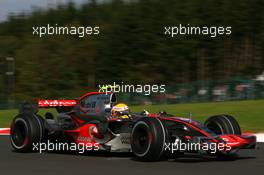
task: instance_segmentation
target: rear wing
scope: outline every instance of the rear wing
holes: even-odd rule
[[[56,108],[58,112],[71,112],[74,107],[80,103],[86,108],[90,110],[90,115],[103,115],[100,113],[105,113],[110,110],[113,104],[116,103],[116,97],[114,93],[93,92],[89,92],[84,95],[78,99],[70,99],[64,100],[66,99],[55,100],[41,99],[37,100],[39,109],[40,108]]]
[[[69,111],[77,104],[78,100],[47,100],[39,99],[38,102],[38,107],[41,108],[56,108],[58,112],[67,112]]]
[[[72,107],[76,105],[78,100],[40,100],[42,99],[38,100],[38,106],[41,108],[56,107]]]

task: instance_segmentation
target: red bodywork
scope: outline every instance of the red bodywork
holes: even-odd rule
[[[65,133],[69,135],[74,142],[78,144],[86,144],[84,145],[91,144],[96,146],[101,146],[97,142],[94,136],[100,134],[95,132],[94,131],[97,125],[93,124],[86,124],[84,120],[81,120],[78,116],[72,115],[71,116],[71,117],[77,127],[77,129],[71,130],[64,130]],[[41,108],[47,108],[66,107],[73,107],[77,105],[81,102],[81,100],[92,95],[105,94],[104,92],[90,92],[85,94],[78,99],[73,99],[67,100],[63,99],[59,100],[51,100],[39,99],[38,102],[38,106]],[[110,132],[109,135],[108,140],[111,140],[112,136]]]

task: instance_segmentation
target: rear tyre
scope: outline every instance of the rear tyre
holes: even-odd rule
[[[137,158],[141,161],[156,161],[160,159],[164,151],[164,148],[166,137],[165,129],[161,121],[157,118],[151,118],[145,117],[140,119],[135,123],[135,124],[132,131],[131,142],[132,151]]]
[[[241,130],[239,125],[235,118],[229,115],[216,115],[218,116],[213,116],[209,118],[205,121],[205,126],[207,126],[210,130],[214,132],[218,135],[230,134],[241,135]]]
[[[27,152],[38,151],[35,149],[34,151],[33,146],[43,141],[45,133],[43,132],[45,131],[44,126],[44,122],[43,118],[42,118],[36,114],[28,112],[29,113],[23,113],[18,115],[14,118],[11,126],[10,135],[11,144],[15,151],[20,152]]]

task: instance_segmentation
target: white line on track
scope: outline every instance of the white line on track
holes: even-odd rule
[[[9,128],[0,128],[0,131],[5,130],[9,130]]]
[[[257,137],[257,142],[264,142],[264,133],[259,133],[255,134]]]

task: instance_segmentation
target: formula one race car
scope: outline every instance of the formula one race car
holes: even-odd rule
[[[247,148],[251,149],[255,148],[256,142],[256,136],[249,134],[241,134],[240,126],[232,116],[226,115],[218,115],[210,117],[202,124],[189,118],[178,118],[163,112],[156,114],[150,114],[144,110],[142,113],[126,114],[126,117],[115,117],[111,116],[111,110],[116,101],[116,97],[114,93],[91,92],[84,95],[77,100],[39,100],[37,107],[29,103],[24,103],[21,107],[19,113],[14,119],[11,126],[11,144],[16,152],[22,152],[37,151],[33,148],[39,143],[55,142],[72,143],[83,146],[88,144],[95,150],[99,150],[113,152],[132,152],[139,160],[146,161],[155,161],[164,157],[168,158],[172,157],[174,158],[187,152],[196,153],[203,153],[214,157],[235,155],[238,150]],[[45,113],[45,118],[38,115],[38,108],[56,108],[59,114],[55,117],[49,112]]]

